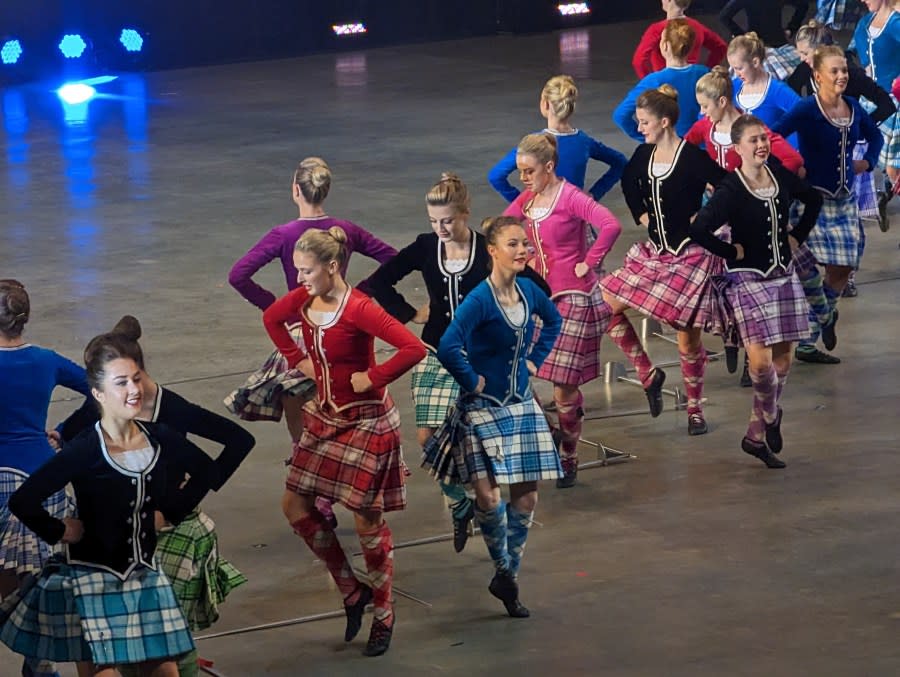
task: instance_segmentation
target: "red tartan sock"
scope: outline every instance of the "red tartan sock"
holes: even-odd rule
[[[393,565],[393,546],[392,533],[386,522],[382,522],[378,527],[369,531],[358,531],[359,538],[370,579],[370,583],[373,593],[374,617],[389,627],[393,625],[392,595]]]
[[[613,315],[606,333],[619,348],[628,360],[637,371],[640,380],[645,387],[649,384],[651,372],[653,368],[651,360],[645,351],[635,330],[629,319],[622,313]]]
[[[577,466],[577,444],[581,436],[584,415],[582,407],[584,399],[582,392],[578,391],[576,399],[568,401],[556,401],[561,437],[561,442],[559,451],[562,465],[565,472],[573,472]]]
[[[293,522],[291,526],[295,533],[303,539],[312,551],[327,567],[345,600],[345,604],[352,604],[360,584],[354,575],[344,552],[334,532],[319,511],[314,509],[307,516]]]
[[[680,353],[681,370],[683,376],[687,401],[687,414],[702,414],[701,403],[707,357],[705,349],[701,346],[698,352],[690,353]]]

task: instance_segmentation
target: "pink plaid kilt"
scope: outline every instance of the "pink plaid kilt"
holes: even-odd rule
[[[689,243],[678,256],[667,252],[658,253],[651,242],[635,243],[626,254],[623,267],[606,276],[600,283],[603,290],[624,304],[676,329],[703,328],[709,325],[714,305],[709,277],[720,273],[724,268],[723,261],[698,245]]]
[[[771,346],[779,343],[797,341],[808,338],[810,334],[808,317],[809,307],[800,281],[791,266],[790,272],[776,271],[766,277],[754,271],[738,271],[725,274],[728,282],[725,291],[728,303],[732,309],[736,328],[743,342]]]
[[[324,411],[317,399],[305,403],[303,413],[304,430],[299,441],[295,443],[286,484],[288,490],[303,495],[322,497],[332,502],[339,502],[352,511],[372,510],[385,512],[404,509],[406,505],[405,476],[409,473],[402,455],[400,436],[400,416],[389,394],[385,393],[384,402],[353,405],[336,414]]]
[[[595,285],[590,295],[579,293],[563,293],[552,298],[563,320],[561,330],[552,350],[538,371],[537,377],[556,384],[581,385],[598,377],[602,370],[600,355],[600,341],[609,324],[611,313],[609,305],[604,301],[599,286]],[[538,339],[540,329],[536,328],[534,340]]]

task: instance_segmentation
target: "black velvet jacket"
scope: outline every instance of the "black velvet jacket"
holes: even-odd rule
[[[682,140],[676,152],[672,167],[663,175],[654,178],[651,170],[656,149],[656,145],[642,144],[637,148],[626,166],[621,183],[625,198],[636,224],[640,224],[640,216],[646,212],[649,218],[648,231],[650,240],[659,251],[666,251],[677,255],[690,241],[690,222],[693,215],[700,209],[707,184],[715,185],[728,174],[705,151],[694,145]]]
[[[34,473],[14,492],[9,501],[10,511],[47,543],[56,544],[66,531],[64,523],[47,512],[41,503],[71,482],[74,489],[79,519],[84,523],[84,536],[80,542],[69,545],[69,562],[107,570],[124,579],[139,565],[155,568],[153,557],[156,545],[154,511],[159,510],[170,523],[177,524],[195,508],[217,478],[215,466],[207,455],[177,432],[164,425],[138,422],[155,450],[153,460],[143,472],[133,472],[120,467],[109,457],[99,424],[85,431]],[[180,489],[169,478],[184,477],[187,472],[191,479]]]
[[[691,226],[691,234],[695,241],[714,254],[726,259],[726,270],[731,271],[753,270],[767,276],[778,268],[787,272],[793,256],[788,241],[789,233],[801,244],[815,225],[823,200],[822,194],[807,182],[786,169],[771,157],[767,168],[777,187],[775,194],[767,198],[760,197],[751,191],[739,169],[731,174],[718,185],[711,199],[700,211]],[[712,234],[725,223],[730,225],[732,242],[742,245],[745,254],[741,260],[736,260],[737,251],[734,245],[719,239]],[[789,229],[790,204],[795,198],[804,204],[803,215],[793,229]]]

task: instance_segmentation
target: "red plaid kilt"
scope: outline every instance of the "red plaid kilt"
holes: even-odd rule
[[[557,384],[580,385],[597,378],[603,372],[600,357],[600,342],[609,324],[612,310],[603,299],[599,286],[595,285],[590,295],[579,293],[563,293],[552,298],[562,318],[561,331],[549,355],[539,369],[537,377]],[[538,338],[540,322],[536,320],[535,342]]]
[[[606,276],[600,283],[603,290],[624,304],[678,330],[708,326],[711,320],[710,315],[714,305],[709,277],[718,274],[724,269],[723,261],[698,245],[689,243],[678,256],[667,252],[658,253],[651,242],[635,243],[626,255],[623,267]]]
[[[406,508],[405,476],[409,473],[403,459],[400,438],[400,416],[389,394],[385,393],[384,402],[353,405],[336,414],[324,411],[317,399],[304,404],[303,416],[304,430],[299,442],[295,443],[286,484],[288,490],[303,495],[322,497],[332,502],[339,502],[352,511],[371,510],[386,512]]]

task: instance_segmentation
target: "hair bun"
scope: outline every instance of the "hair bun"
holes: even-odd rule
[[[138,341],[142,335],[142,329],[138,319],[130,315],[125,315],[119,320],[113,328],[111,333],[117,334],[132,341]]]
[[[332,226],[327,231],[330,236],[337,242],[342,245],[346,244],[348,240],[346,232],[341,227],[337,226]]]
[[[656,88],[660,93],[678,102],[678,92],[671,84],[665,83]]]
[[[442,173],[440,178],[440,182],[455,182],[462,183],[461,179],[456,173],[447,171]]]
[[[713,68],[710,72],[718,76],[730,78],[729,69],[725,66],[720,64],[713,67]]]
[[[323,165],[317,165],[311,169],[310,176],[310,181],[314,187],[318,188],[327,184],[330,183],[331,177],[330,169],[326,165],[322,164]]]

